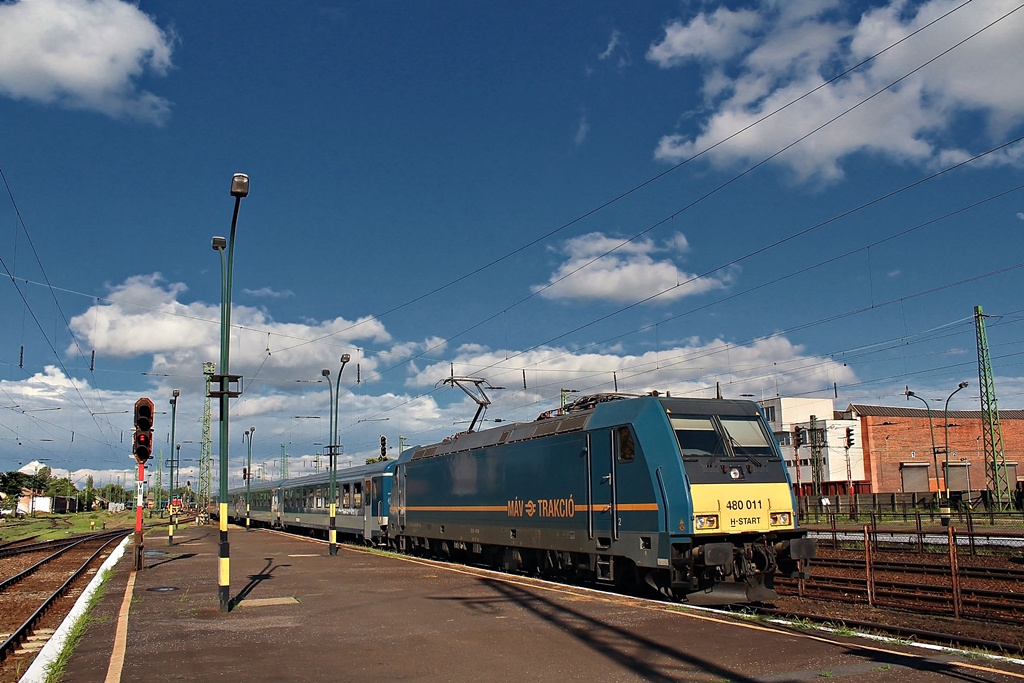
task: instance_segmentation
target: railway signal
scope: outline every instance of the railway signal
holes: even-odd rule
[[[848,449],[854,446],[854,429],[851,427],[847,427],[846,430],[845,447]]]
[[[133,454],[138,462],[143,463],[152,457],[152,451],[154,412],[154,404],[149,398],[143,397],[136,402],[134,408],[134,419],[135,431],[133,437]]]
[[[153,401],[146,396],[137,400],[134,406],[134,416],[133,453],[138,466],[136,506],[135,546],[134,568],[140,572],[144,567],[144,544],[142,516],[144,489],[144,470],[146,461],[152,457],[153,447],[153,427],[155,414]]]
[[[794,427],[792,435],[792,444],[794,449],[799,449],[803,443],[802,439],[802,435],[801,431],[799,427]]]
[[[381,435],[380,440],[380,454],[382,459],[386,459],[387,455],[387,439],[385,435]]]

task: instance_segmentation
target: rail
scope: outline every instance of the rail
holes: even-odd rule
[[[6,660],[28,636],[37,622],[53,604],[56,600],[67,592],[74,581],[80,577],[94,561],[98,555],[112,543],[125,536],[129,532],[123,531],[117,535],[109,534],[111,538],[103,543],[66,581],[43,602],[21,626],[13,631],[9,637],[0,644],[0,661]],[[101,540],[94,536],[87,540]]]

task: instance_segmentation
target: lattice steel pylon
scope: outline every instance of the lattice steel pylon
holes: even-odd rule
[[[823,474],[822,460],[823,432],[817,425],[817,419],[815,415],[811,415],[809,425],[807,432],[811,450],[812,478],[812,493],[815,498],[820,498],[822,494]]]
[[[211,413],[211,404],[210,393],[212,378],[216,365],[212,362],[203,362],[203,372],[206,378],[206,387],[204,404],[200,458],[199,485],[198,495],[204,510],[209,508],[212,490]]]
[[[1006,474],[1005,457],[1002,440],[1000,419],[984,320],[985,316],[981,306],[976,306],[974,310],[977,337],[979,384],[982,419],[982,433],[984,446],[987,487],[991,491],[993,504],[1002,509],[1012,503],[1012,496]]]

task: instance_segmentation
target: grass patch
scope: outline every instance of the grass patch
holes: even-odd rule
[[[56,659],[47,667],[45,679],[46,683],[58,683],[64,676],[67,665],[84,635],[87,631],[90,624],[94,621],[90,615],[95,606],[105,596],[111,571],[107,570],[103,575],[97,588],[90,598],[83,613],[70,631],[68,638]]]
[[[15,520],[5,517],[0,525],[0,542],[10,542],[36,536],[38,541],[62,539],[72,535],[105,529],[134,528],[135,518],[135,509],[114,513],[99,511],[63,514],[37,513],[37,517],[31,517]],[[90,529],[90,522],[94,522],[94,528]]]

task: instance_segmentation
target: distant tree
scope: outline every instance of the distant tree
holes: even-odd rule
[[[76,495],[77,490],[72,481],[68,478],[52,478],[47,482],[46,495],[51,496],[72,497]]]
[[[28,486],[36,491],[46,491],[48,487],[51,476],[51,471],[49,467],[45,466],[39,468],[35,474],[30,476]]]
[[[30,483],[30,476],[24,473],[17,471],[10,471],[5,473],[0,473],[0,491],[8,495],[18,496],[23,488],[29,487]]]
[[[29,482],[29,475],[16,471],[11,471],[4,473],[0,473],[0,490],[4,495],[0,503],[0,509],[9,510],[15,510],[17,505],[22,489],[27,487]]]

